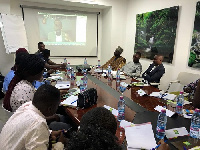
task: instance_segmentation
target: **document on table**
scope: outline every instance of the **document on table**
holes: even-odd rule
[[[127,145],[127,148],[128,150],[139,149],[151,149],[157,146],[154,136],[153,129],[152,131],[152,126],[150,122],[142,124],[135,124],[135,126],[131,127],[126,127],[125,129],[125,133],[128,147]]]
[[[189,134],[185,127],[180,127],[182,128],[176,128],[170,129],[165,131],[166,137],[169,139],[180,136],[184,136]]]
[[[152,96],[161,98],[162,96],[163,99],[174,100],[176,96],[177,95],[166,93],[157,92],[153,92],[149,95]]]
[[[163,107],[158,105],[158,107],[157,105],[154,109],[158,111],[159,112],[161,112],[162,109],[165,109],[166,110],[166,114],[169,118],[170,117],[176,113],[174,112],[173,112]]]
[[[67,99],[62,102],[61,101],[61,105],[65,105],[70,106],[77,107],[77,104],[78,96],[71,95],[70,97],[66,98]]]
[[[60,81],[59,83],[59,80],[55,86],[56,88],[61,89],[69,89],[70,87],[70,81]]]

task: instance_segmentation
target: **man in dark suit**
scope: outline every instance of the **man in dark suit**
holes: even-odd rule
[[[163,56],[161,55],[155,55],[154,58],[152,65],[151,63],[148,69],[142,74],[142,77],[149,82],[159,83],[160,82],[160,78],[162,77],[165,72],[165,69],[162,63],[163,59]]]

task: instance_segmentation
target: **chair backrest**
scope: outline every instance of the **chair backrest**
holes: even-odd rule
[[[181,84],[186,85],[192,82],[195,82],[198,78],[199,80],[200,76],[199,74],[195,74],[186,72],[180,72],[177,78],[178,81],[179,79],[180,83]]]
[[[181,81],[178,83],[172,83],[168,91],[169,92],[171,92],[182,91],[184,86],[192,82],[195,82],[198,78],[199,80],[200,76],[199,74],[195,74],[186,72],[180,72],[177,78],[177,80]]]

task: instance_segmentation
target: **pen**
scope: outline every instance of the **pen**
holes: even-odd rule
[[[71,103],[71,104],[75,103],[77,100],[76,100]]]

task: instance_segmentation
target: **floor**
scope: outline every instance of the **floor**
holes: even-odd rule
[[[0,99],[0,133],[4,125],[9,118],[12,114],[9,112],[3,109],[2,106],[3,99]]]

